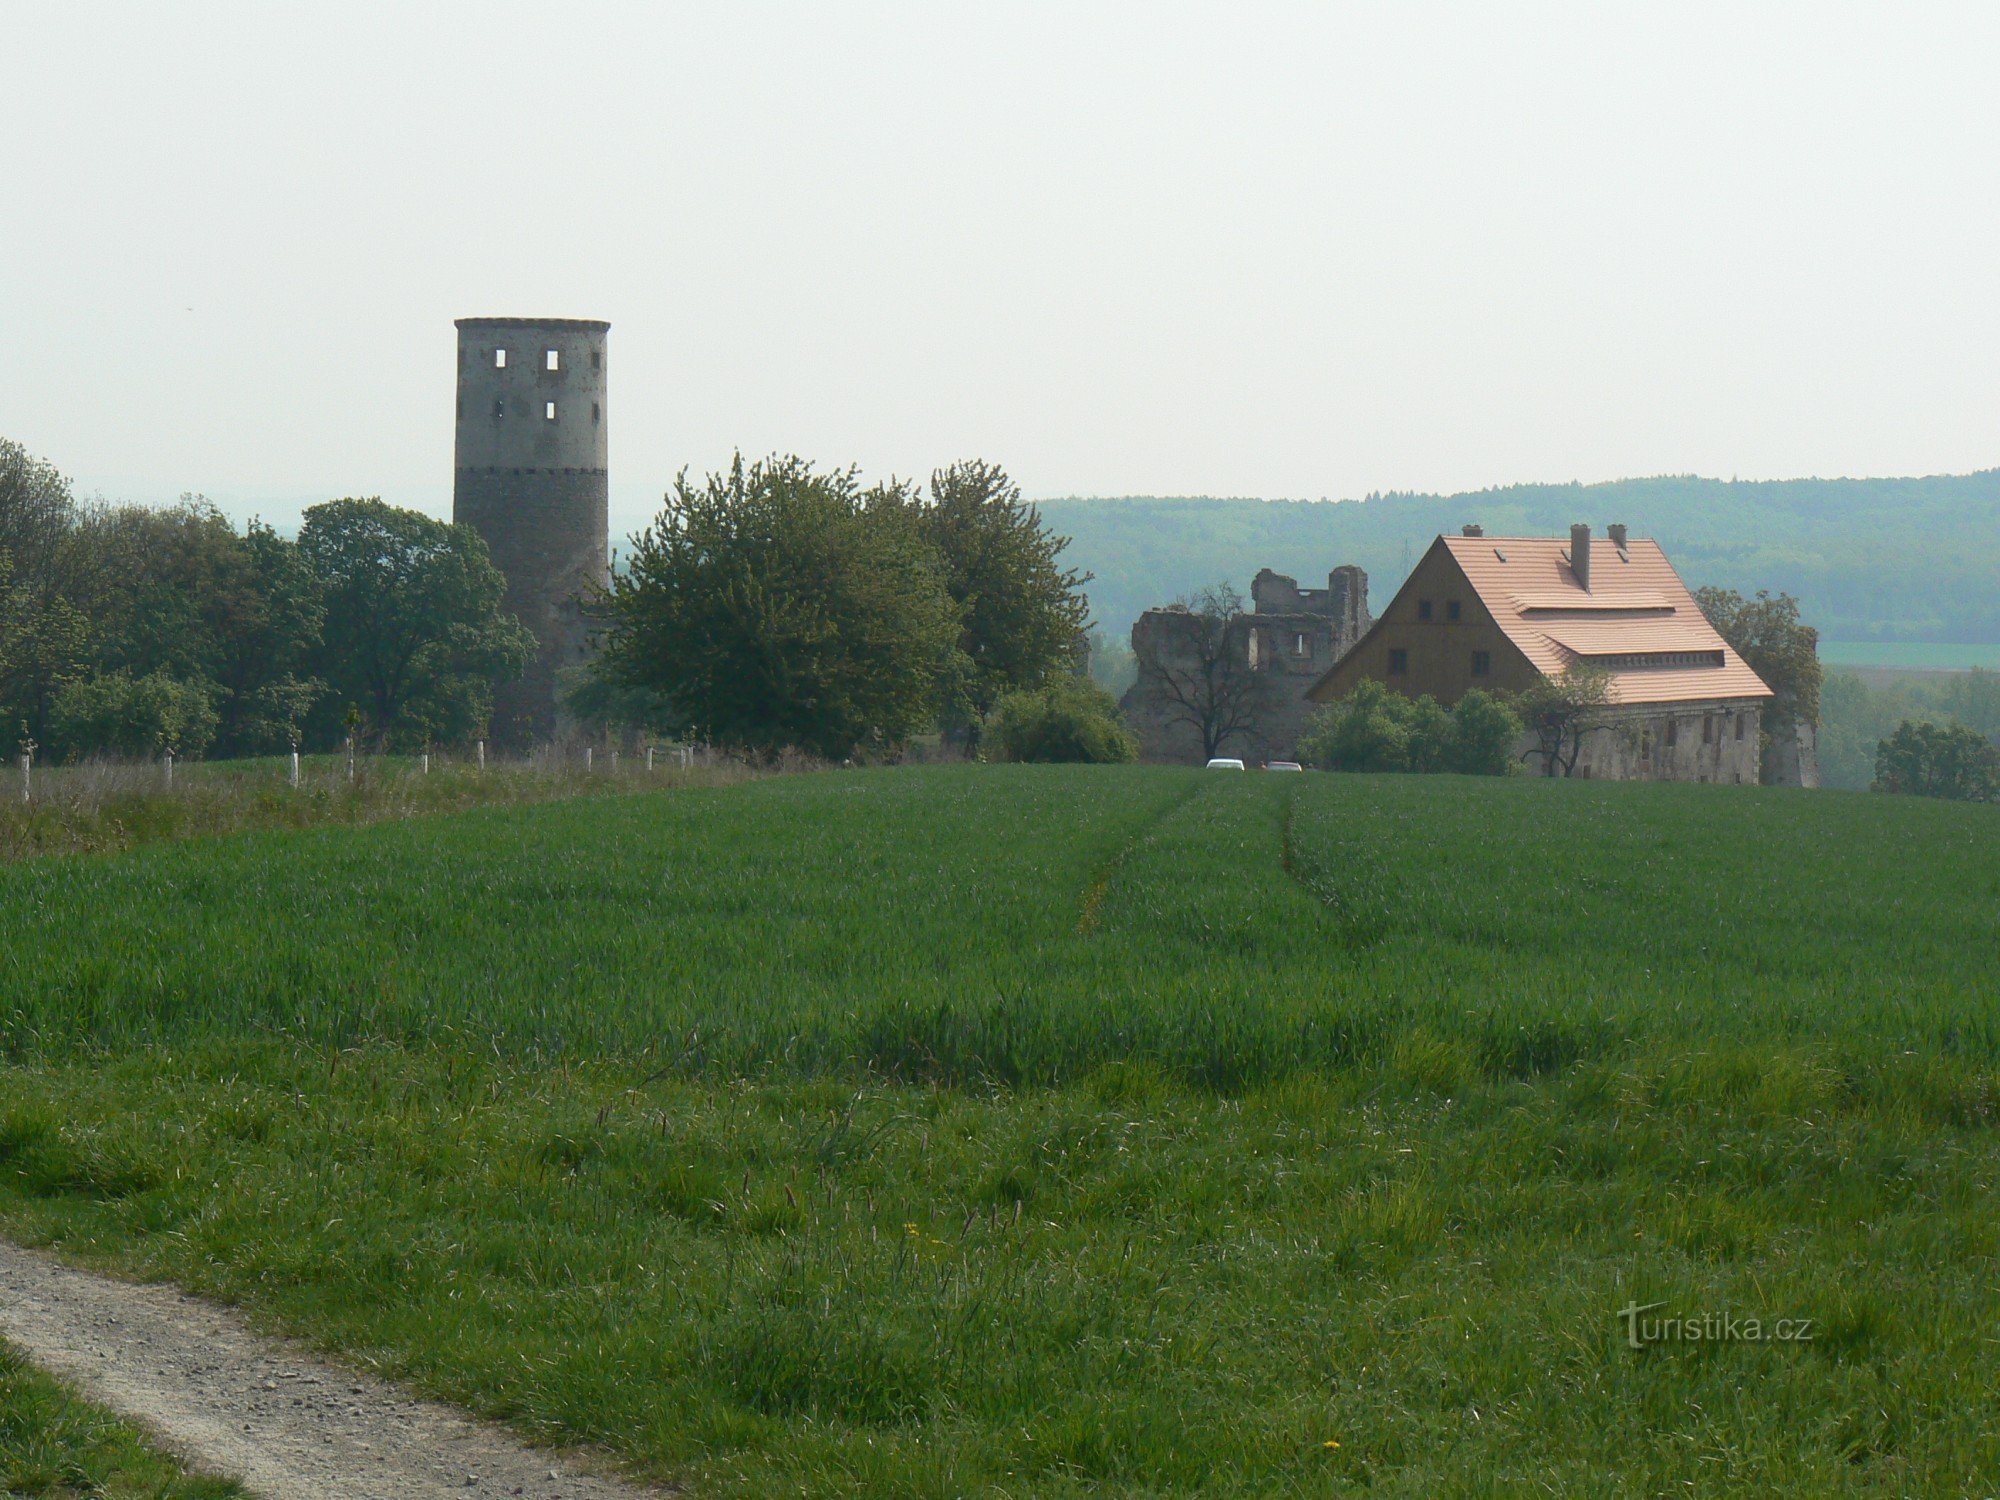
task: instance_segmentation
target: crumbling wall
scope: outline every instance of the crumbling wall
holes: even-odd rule
[[[1254,760],[1295,760],[1299,738],[1314,707],[1305,697],[1306,692],[1369,628],[1365,571],[1348,565],[1333,571],[1326,590],[1299,588],[1295,580],[1265,568],[1252,580],[1253,611],[1230,620],[1225,640],[1231,670],[1250,673],[1255,691],[1245,727],[1217,748],[1216,753]],[[1147,611],[1132,627],[1132,644],[1139,676],[1120,704],[1140,741],[1143,760],[1198,764],[1203,757],[1202,735],[1194,717],[1177,704],[1165,680],[1170,673],[1187,682],[1200,671],[1202,619],[1179,604]]]

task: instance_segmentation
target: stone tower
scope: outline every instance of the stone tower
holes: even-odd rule
[[[535,634],[540,648],[522,679],[498,687],[492,732],[499,742],[522,745],[557,733],[557,672],[585,660],[589,631],[578,607],[579,597],[608,579],[606,321],[536,318],[468,318],[458,320],[458,367],[453,520],[478,532],[507,582],[505,607]]]

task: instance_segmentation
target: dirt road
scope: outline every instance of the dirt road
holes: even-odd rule
[[[136,1285],[68,1268],[0,1240],[0,1335],[48,1372],[156,1435],[169,1450],[206,1472],[233,1477],[267,1500],[420,1500],[449,1495],[525,1496],[533,1500],[649,1500],[660,1493],[593,1476],[573,1463],[529,1448],[504,1430],[436,1404],[414,1400],[382,1381],[332,1365],[291,1345],[253,1333],[238,1315],[164,1287]]]

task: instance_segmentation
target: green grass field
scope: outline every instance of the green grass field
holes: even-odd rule
[[[2000,809],[1761,789],[963,766],[873,771],[182,843],[0,868],[0,1226],[80,1259],[172,1278],[540,1436],[597,1442],[699,1494],[1502,1493],[1971,1494],[2000,1477],[2000,1398],[1992,1384],[2000,1068]],[[1809,1340],[1625,1343],[1620,1307],[1662,1315],[1811,1320]]]

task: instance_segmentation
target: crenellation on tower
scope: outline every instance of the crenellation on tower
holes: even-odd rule
[[[459,320],[453,521],[478,531],[507,582],[505,607],[535,634],[540,647],[525,676],[496,690],[493,736],[504,743],[524,744],[552,737],[558,730],[557,673],[586,659],[589,633],[579,600],[608,579],[607,403],[606,321],[546,318],[468,318]]]

